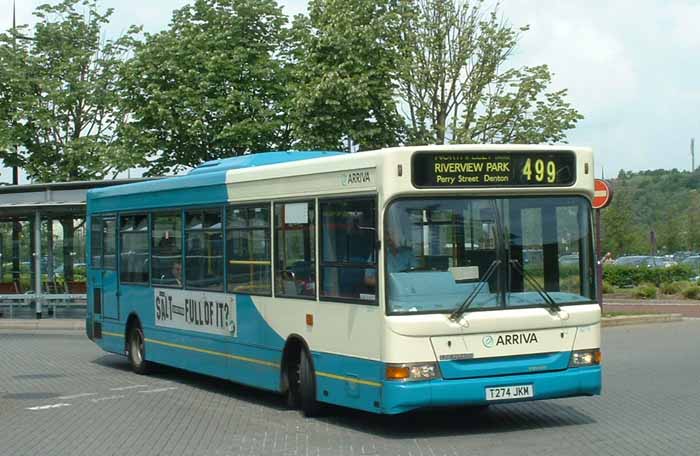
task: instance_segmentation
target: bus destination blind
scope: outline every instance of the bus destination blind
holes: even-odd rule
[[[414,186],[423,188],[428,187],[456,187],[513,186],[526,187],[569,186],[574,184],[576,161],[573,153],[520,153],[514,154],[498,152],[478,153],[439,153],[417,152],[413,158],[412,169]]]

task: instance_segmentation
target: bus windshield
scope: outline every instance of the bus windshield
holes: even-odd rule
[[[591,228],[590,203],[582,196],[542,197],[467,198],[421,198],[401,199],[392,203],[385,215],[385,266],[388,310],[389,314],[452,312],[458,309],[468,300],[468,310],[493,310],[519,307],[595,303],[595,275]]]

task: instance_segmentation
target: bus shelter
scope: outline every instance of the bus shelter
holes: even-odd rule
[[[0,186],[0,318],[41,318],[45,316],[64,318],[81,318],[85,315],[86,293],[86,232],[85,205],[87,191],[92,188],[123,184],[143,179],[126,179],[124,180],[36,184],[13,186]]]

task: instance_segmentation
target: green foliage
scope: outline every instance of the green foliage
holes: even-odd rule
[[[0,123],[12,128],[0,128],[0,147],[16,144],[20,146],[21,156],[12,158],[23,166],[30,177],[39,181],[58,181],[101,178],[126,168],[133,162],[132,157],[121,148],[114,133],[123,116],[118,107],[118,95],[116,88],[119,68],[131,48],[134,29],[118,40],[102,40],[102,28],[108,21],[112,11],[100,12],[95,0],[64,0],[58,4],[39,6],[34,13],[38,22],[34,27],[32,36],[14,35],[10,32],[0,35],[0,54],[4,67],[1,71],[12,79],[9,98],[13,104],[12,111],[0,107]]]
[[[610,294],[615,292],[615,290],[613,286],[606,281],[604,280],[602,284],[602,292],[605,294]]]
[[[662,294],[666,295],[670,295],[679,294],[683,289],[683,288],[680,282],[666,282],[661,284],[659,288]]]
[[[344,141],[349,138],[364,150],[399,145],[403,123],[397,109],[393,83],[397,72],[396,52],[392,40],[398,21],[393,0],[312,0],[309,4],[309,17],[296,17],[293,29],[295,65],[293,70],[295,89],[291,101],[295,137],[299,148],[345,149]]]
[[[132,115],[130,121],[119,128],[124,144],[152,161],[150,174],[159,174],[199,164],[203,161],[250,152],[288,147],[290,141],[286,115],[282,105],[287,96],[287,72],[284,65],[285,25],[288,20],[274,0],[198,0],[174,13],[169,29],[154,35],[146,35],[145,42],[137,47],[133,58],[122,72],[123,79],[120,85],[124,98],[124,106]]]
[[[137,41],[138,29],[133,27],[119,40],[104,40],[101,33],[113,10],[99,11],[96,0],[64,0],[36,8],[37,24],[30,32],[0,34],[0,157],[6,166],[21,165],[32,178],[41,181],[100,179],[134,166],[150,167],[149,174],[162,174],[213,159],[257,151],[296,148],[344,149],[350,141],[361,150],[405,144],[460,142],[498,142],[537,143],[565,141],[564,133],[583,117],[565,101],[566,90],[551,91],[551,74],[546,65],[507,69],[507,62],[525,28],[515,29],[501,18],[498,8],[463,0],[310,0],[308,16],[297,16],[290,28],[276,0],[195,0],[174,13],[168,29]]]
[[[546,65],[506,69],[506,63],[515,48],[521,33],[527,31],[527,26],[516,30],[503,20],[497,6],[486,12],[483,1],[471,2],[459,0],[398,0],[401,21],[397,40],[400,58],[399,93],[407,108],[409,125],[409,142],[414,144],[454,142],[463,143],[533,143],[562,142],[565,138],[564,132],[574,127],[582,116],[565,101],[566,90],[547,92],[551,81],[551,73]]]
[[[605,281],[614,286],[621,287],[637,286],[643,283],[653,283],[656,287],[664,283],[686,280],[693,276],[692,270],[684,266],[678,265],[667,268],[650,268],[642,267],[638,268],[634,267],[617,265],[605,265],[603,272],[603,277]]]
[[[611,251],[615,257],[626,254],[647,254],[651,251],[650,232],[655,231],[658,252],[672,253],[676,251],[700,251],[700,191],[700,171],[688,172],[674,169],[646,171],[636,173],[621,171],[617,179],[612,180],[615,192],[612,204],[601,211],[602,219],[602,234],[601,238],[603,251]]]
[[[635,289],[634,296],[638,298],[645,299],[655,299],[657,295],[657,289],[655,285],[651,284],[643,284]]]
[[[683,296],[689,299],[700,299],[700,287],[696,285],[693,285],[683,290]]]

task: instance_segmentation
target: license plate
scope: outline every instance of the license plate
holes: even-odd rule
[[[511,386],[499,387],[485,388],[486,400],[491,401],[505,400],[527,398],[534,396],[533,385],[515,385]]]

